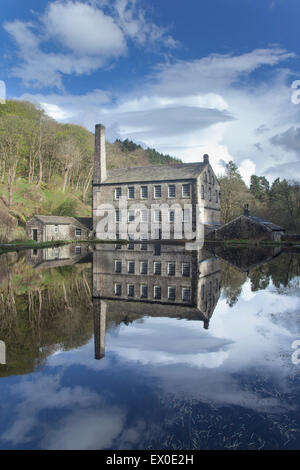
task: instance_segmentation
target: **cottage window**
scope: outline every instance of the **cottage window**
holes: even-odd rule
[[[157,299],[161,299],[161,286],[155,285],[154,288],[154,298]]]
[[[161,198],[161,187],[160,185],[156,185],[155,187],[154,185],[154,197],[157,198]]]
[[[160,275],[161,273],[161,262],[154,262],[154,274],[156,275]]]
[[[168,286],[168,300],[175,300],[176,296],[176,288],[172,286]]]
[[[190,184],[183,184],[182,187],[182,197],[185,198],[189,198],[190,196]]]
[[[133,261],[128,261],[128,273],[133,274],[135,273],[135,262]]]
[[[140,288],[140,292],[141,298],[147,298],[148,296],[148,289],[147,285],[141,285]]]
[[[140,264],[140,273],[144,275],[146,275],[148,272],[148,265],[147,261],[142,261]]]
[[[81,254],[81,246],[76,246],[75,249],[75,254]]]
[[[128,199],[134,199],[135,194],[135,190],[134,186],[130,186],[129,188],[128,186]]]
[[[182,275],[186,277],[189,277],[190,275],[190,263],[182,263]]]
[[[59,229],[58,225],[55,225],[55,230],[54,228],[56,234],[57,232],[58,234]]]
[[[175,185],[173,184],[174,185],[169,185],[168,188],[168,197],[171,198],[175,198]]]
[[[121,273],[121,270],[122,264],[120,260],[115,260],[115,272],[117,273]]]
[[[182,288],[182,300],[185,301],[190,301],[190,289],[188,288]]]
[[[141,186],[141,199],[147,199],[148,197],[148,187],[146,186]]]
[[[115,283],[114,286],[114,291],[115,295],[120,296],[121,296],[122,288],[121,284],[119,283]]]
[[[75,231],[75,235],[77,236],[81,236],[82,231],[81,230],[80,228],[76,228]]]
[[[121,194],[122,190],[121,192],[121,187],[117,187],[116,189],[115,187],[115,199],[117,200],[121,198]]]
[[[129,297],[134,297],[134,285],[132,284],[128,284],[127,289],[128,298]]]

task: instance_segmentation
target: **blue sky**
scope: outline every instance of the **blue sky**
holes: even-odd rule
[[[53,117],[62,122],[80,123],[92,131],[96,122],[106,124],[108,140],[130,138],[135,141],[181,158],[185,161],[200,161],[204,153],[208,153],[216,172],[221,173],[229,160],[235,160],[247,182],[252,173],[265,174],[272,180],[277,177],[299,178],[300,142],[300,104],[292,102],[292,83],[300,78],[300,42],[297,35],[299,29],[300,5],[299,0],[209,0],[150,0],[56,0],[2,0],[0,16],[0,79],[6,82],[7,98],[26,99],[39,104]]]

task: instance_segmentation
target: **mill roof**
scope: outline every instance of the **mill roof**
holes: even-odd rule
[[[108,170],[106,180],[101,184],[116,183],[143,182],[189,179],[194,179],[199,176],[207,165],[207,162],[198,162],[196,163],[189,163],[169,165],[151,165],[143,167],[136,167],[112,169]]]

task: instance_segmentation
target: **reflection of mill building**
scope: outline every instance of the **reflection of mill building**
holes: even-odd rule
[[[220,267],[219,260],[204,251],[185,251],[183,246],[175,245],[131,243],[127,245],[98,245],[96,250],[93,254],[93,287],[95,330],[95,352],[96,358],[101,358],[104,354],[105,329],[108,322],[131,321],[146,315],[153,316],[161,316],[203,321],[204,327],[207,328],[220,294]]]

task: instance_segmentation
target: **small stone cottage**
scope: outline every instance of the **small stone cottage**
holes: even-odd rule
[[[86,219],[88,222],[84,224],[85,218],[82,222],[73,217],[61,216],[52,216],[34,215],[26,224],[26,233],[28,238],[38,242],[61,240],[79,240],[88,239],[92,233],[89,227],[90,223],[90,219]]]
[[[221,240],[244,239],[251,240],[274,241],[278,242],[285,233],[285,229],[271,222],[255,216],[251,216],[249,211],[248,204],[246,204],[244,210],[244,214],[234,219],[221,227],[214,232],[214,240]]]

